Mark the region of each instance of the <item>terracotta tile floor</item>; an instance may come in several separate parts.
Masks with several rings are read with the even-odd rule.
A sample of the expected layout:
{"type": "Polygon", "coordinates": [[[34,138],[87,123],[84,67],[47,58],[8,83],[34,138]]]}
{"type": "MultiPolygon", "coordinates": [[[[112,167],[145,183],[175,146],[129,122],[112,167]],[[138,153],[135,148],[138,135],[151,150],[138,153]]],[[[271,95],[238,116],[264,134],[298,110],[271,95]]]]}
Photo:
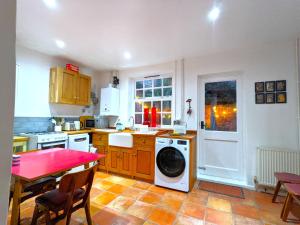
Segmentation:
{"type": "MultiPolygon", "coordinates": [[[[280,214],[284,199],[280,196],[279,203],[271,203],[272,196],[268,194],[255,192],[248,190],[244,190],[246,200],[207,192],[198,189],[194,189],[189,193],[185,193],[159,187],[153,185],[148,183],[99,172],[97,172],[91,194],[91,214],[95,225],[143,225],[199,225],[203,224],[208,225],[222,224],[249,225],[255,225],[288,224],[281,221],[280,214]]],[[[34,206],[34,200],[32,199],[25,202],[21,205],[21,224],[26,225],[30,224],[34,206]]],[[[72,225],[85,225],[86,222],[84,210],[79,210],[72,215],[72,225]]],[[[296,205],[293,209],[293,214],[289,214],[289,218],[300,220],[300,206],[296,205]],[[298,217],[294,216],[298,213],[298,217]]]]}

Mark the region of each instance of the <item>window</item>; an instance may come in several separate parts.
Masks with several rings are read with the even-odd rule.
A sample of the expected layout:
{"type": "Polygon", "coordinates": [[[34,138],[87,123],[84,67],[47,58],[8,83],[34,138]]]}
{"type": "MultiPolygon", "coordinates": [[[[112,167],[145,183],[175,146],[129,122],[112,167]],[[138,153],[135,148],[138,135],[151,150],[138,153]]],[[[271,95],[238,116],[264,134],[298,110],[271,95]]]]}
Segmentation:
{"type": "Polygon", "coordinates": [[[135,81],[135,106],[134,110],[135,116],[135,124],[143,124],[144,120],[144,108],[149,108],[150,113],[149,118],[151,121],[151,108],[155,107],[157,112],[156,121],[157,126],[168,126],[172,125],[172,106],[173,96],[172,77],[168,76],[164,77],[158,77],[140,80],[140,79],[135,81]]]}

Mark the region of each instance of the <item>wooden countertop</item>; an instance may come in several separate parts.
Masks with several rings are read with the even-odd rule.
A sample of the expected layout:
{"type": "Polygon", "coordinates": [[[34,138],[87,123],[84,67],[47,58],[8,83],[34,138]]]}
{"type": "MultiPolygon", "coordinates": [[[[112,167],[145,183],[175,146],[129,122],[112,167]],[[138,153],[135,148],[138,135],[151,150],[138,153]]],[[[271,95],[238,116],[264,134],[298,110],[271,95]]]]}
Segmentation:
{"type": "Polygon", "coordinates": [[[29,137],[15,136],[13,138],[13,142],[22,142],[30,140],[29,139],[29,137]]]}
{"type": "Polygon", "coordinates": [[[69,131],[62,131],[65,133],[69,135],[81,134],[86,133],[90,133],[94,131],[90,130],[84,129],[85,130],[81,130],[69,131]]]}
{"type": "Polygon", "coordinates": [[[192,134],[178,135],[173,135],[169,133],[164,133],[166,134],[161,134],[156,137],[168,138],[179,139],[191,140],[195,138],[196,138],[197,135],[196,134],[192,134]]]}

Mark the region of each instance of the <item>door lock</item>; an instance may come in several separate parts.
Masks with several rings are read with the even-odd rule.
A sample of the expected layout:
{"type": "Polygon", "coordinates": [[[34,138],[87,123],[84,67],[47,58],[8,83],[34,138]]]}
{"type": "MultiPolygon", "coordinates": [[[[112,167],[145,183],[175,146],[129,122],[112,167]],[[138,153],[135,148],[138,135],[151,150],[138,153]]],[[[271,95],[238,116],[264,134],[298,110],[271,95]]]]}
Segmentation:
{"type": "Polygon", "coordinates": [[[205,129],[205,125],[204,121],[201,121],[200,124],[201,129],[205,129]]]}
{"type": "Polygon", "coordinates": [[[198,167],[198,169],[205,170],[206,170],[206,167],[198,167]]]}

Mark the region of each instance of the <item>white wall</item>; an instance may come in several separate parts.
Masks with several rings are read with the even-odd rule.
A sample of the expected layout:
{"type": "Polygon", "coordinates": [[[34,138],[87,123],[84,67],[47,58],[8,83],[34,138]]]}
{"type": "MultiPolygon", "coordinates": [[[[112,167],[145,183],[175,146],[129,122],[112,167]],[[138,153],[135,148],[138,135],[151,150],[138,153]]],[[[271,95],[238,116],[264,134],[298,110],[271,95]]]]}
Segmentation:
{"type": "MultiPolygon", "coordinates": [[[[225,54],[219,54],[196,58],[189,58],[184,60],[184,77],[183,82],[178,86],[184,87],[184,99],[192,98],[193,113],[188,120],[185,114],[185,119],[188,123],[188,129],[197,130],[198,118],[198,105],[197,86],[198,76],[201,75],[234,71],[241,71],[243,75],[243,106],[244,142],[246,158],[246,179],[248,184],[252,186],[255,173],[255,150],[258,145],[265,145],[295,149],[299,149],[298,140],[298,124],[297,113],[298,103],[297,99],[296,68],[296,50],[294,41],[285,41],[287,42],[276,43],[258,47],[255,49],[242,50],[225,54]],[[255,103],[254,83],[258,81],[287,79],[287,104],[257,105],[255,103]]],[[[120,71],[121,107],[125,112],[120,116],[125,119],[129,117],[133,107],[130,100],[132,97],[130,90],[129,81],[131,77],[144,76],[150,74],[172,72],[176,71],[174,62],[159,65],[137,68],[129,70],[120,71]]],[[[187,104],[176,101],[176,109],[183,107],[187,110],[187,104]]],[[[178,87],[175,91],[181,91],[178,87]]],[[[176,79],[178,83],[180,79],[176,79]]]]}
{"type": "MultiPolygon", "coordinates": [[[[50,68],[58,66],[64,67],[66,63],[70,63],[70,61],[56,57],[49,56],[17,45],[16,55],[17,61],[16,101],[15,117],[40,117],[63,116],[79,116],[85,114],[93,114],[95,109],[91,106],[84,114],[83,111],[84,107],[80,106],[55,104],[50,104],[48,99],[49,95],[49,80],[50,68]]],[[[106,86],[109,79],[106,75],[80,65],[79,64],[81,72],[92,77],[92,90],[98,94],[100,88],[106,86]]]]}
{"type": "Polygon", "coordinates": [[[16,0],[0,0],[0,28],[1,32],[0,47],[0,69],[1,67],[0,76],[0,119],[1,123],[0,130],[0,180],[0,224],[6,224],[8,208],[8,201],[10,181],[11,169],[12,141],[12,133],[14,109],[14,99],[15,77],[15,53],[16,11],[16,0]]]}

